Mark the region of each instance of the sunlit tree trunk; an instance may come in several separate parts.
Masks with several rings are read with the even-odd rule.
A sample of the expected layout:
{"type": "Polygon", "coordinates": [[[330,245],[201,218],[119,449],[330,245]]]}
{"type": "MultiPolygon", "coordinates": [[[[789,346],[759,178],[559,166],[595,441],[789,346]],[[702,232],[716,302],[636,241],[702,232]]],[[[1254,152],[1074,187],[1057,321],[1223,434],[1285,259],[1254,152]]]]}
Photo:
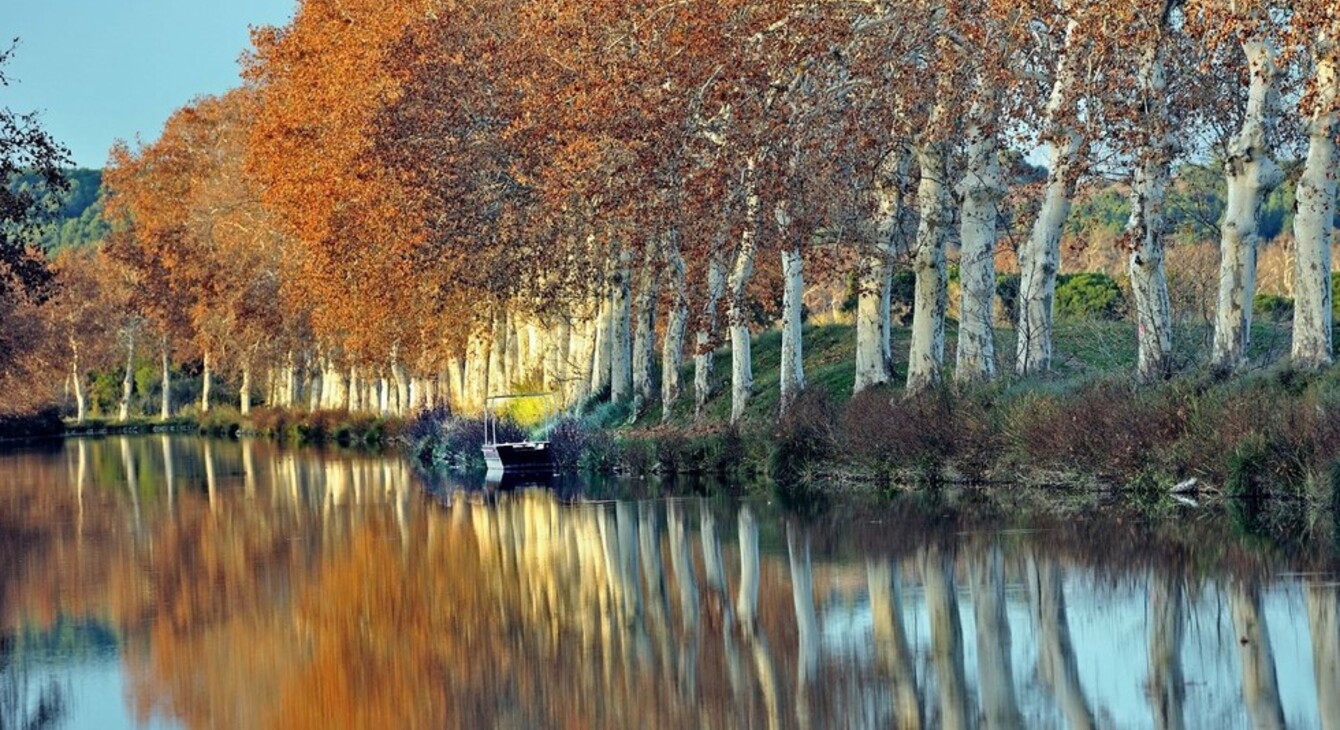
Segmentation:
{"type": "Polygon", "coordinates": [[[134,333],[127,333],[127,356],[126,365],[122,382],[122,392],[118,407],[118,420],[125,423],[129,418],[130,403],[134,387],[134,333]]]}
{"type": "Polygon", "coordinates": [[[252,399],[252,387],[251,376],[252,370],[250,360],[243,362],[241,370],[241,382],[239,390],[239,408],[241,415],[245,416],[250,414],[252,399]]]}
{"type": "Polygon", "coordinates": [[[1334,33],[1340,30],[1340,20],[1332,21],[1332,30],[1322,30],[1312,48],[1315,71],[1313,111],[1307,122],[1309,141],[1307,158],[1297,186],[1294,231],[1297,252],[1295,273],[1292,360],[1301,367],[1322,368],[1332,363],[1332,312],[1331,239],[1334,226],[1337,186],[1336,130],[1340,105],[1340,54],[1334,33]]]}
{"type": "Polygon", "coordinates": [[[165,335],[162,340],[161,352],[162,370],[162,386],[161,409],[160,416],[162,420],[166,420],[170,418],[171,414],[171,390],[170,363],[167,337],[165,335]]]}
{"type": "Polygon", "coordinates": [[[633,311],[634,324],[633,328],[632,363],[633,414],[640,413],[655,398],[655,385],[653,379],[653,369],[655,346],[655,314],[659,293],[659,278],[656,263],[659,258],[656,246],[648,244],[644,254],[633,311]]]}
{"type": "Polygon", "coordinates": [[[746,162],[744,185],[745,210],[742,234],[728,280],[729,293],[728,316],[732,351],[731,408],[730,424],[737,424],[742,419],[753,389],[753,379],[748,302],[746,288],[752,276],[757,246],[760,201],[757,186],[757,159],[751,155],[746,162]]]}
{"type": "Polygon", "coordinates": [[[994,380],[997,373],[995,355],[994,301],[996,289],[995,252],[998,234],[999,203],[1006,191],[999,160],[997,103],[991,81],[979,74],[976,91],[979,98],[970,113],[971,122],[966,134],[967,151],[966,170],[956,189],[961,201],[960,311],[955,372],[955,380],[962,384],[994,380]]]}
{"type": "Polygon", "coordinates": [[[70,337],[69,342],[72,354],[71,363],[71,378],[77,413],[76,417],[77,423],[85,423],[87,412],[85,394],[83,384],[83,376],[80,365],[80,350],[78,342],[74,337],[70,337]]]}
{"type": "Polygon", "coordinates": [[[919,730],[924,723],[920,697],[915,682],[916,674],[914,658],[904,625],[900,582],[893,566],[885,559],[867,561],[867,576],[872,622],[875,656],[882,670],[891,679],[895,727],[907,730],[919,730]]]}
{"type": "Polygon", "coordinates": [[[854,390],[858,393],[870,387],[889,382],[892,376],[890,303],[894,258],[898,253],[906,212],[905,191],[913,157],[904,146],[899,145],[881,160],[874,182],[875,206],[875,245],[866,248],[861,260],[858,284],[856,368],[854,390]]]}
{"type": "Polygon", "coordinates": [[[669,421],[673,408],[681,396],[681,379],[680,372],[683,366],[684,339],[688,323],[688,301],[686,289],[686,266],[680,251],[679,240],[680,234],[677,230],[668,232],[666,239],[665,261],[668,274],[670,299],[662,349],[662,381],[661,386],[662,422],[669,421]]]}
{"type": "Polygon", "coordinates": [[[1314,676],[1319,703],[1318,707],[1322,730],[1340,730],[1340,594],[1334,584],[1318,582],[1308,586],[1305,593],[1313,653],[1314,676]]]}
{"type": "Polygon", "coordinates": [[[323,379],[319,359],[309,361],[305,368],[306,372],[307,391],[308,401],[307,406],[309,412],[315,412],[320,409],[322,401],[322,395],[323,379]]]}
{"type": "Polygon", "coordinates": [[[1044,126],[1049,131],[1044,146],[1048,156],[1050,169],[1040,208],[1029,238],[1020,249],[1020,280],[1016,353],[1016,372],[1021,376],[1050,370],[1052,360],[1053,306],[1057,273],[1059,269],[1061,232],[1070,208],[1078,171],[1078,157],[1082,142],[1080,134],[1064,122],[1077,83],[1077,68],[1083,61],[1084,51],[1077,43],[1078,24],[1072,20],[1067,27],[1064,44],[1046,109],[1044,126]]]}
{"type": "Polygon", "coordinates": [[[783,414],[806,387],[803,363],[803,298],[804,292],[803,257],[799,246],[786,248],[782,253],[782,265],[784,282],[780,379],[781,410],[783,414]]]}
{"type": "Polygon", "coordinates": [[[631,274],[626,262],[621,261],[620,269],[613,286],[611,301],[610,338],[610,400],[615,403],[628,402],[632,394],[632,374],[630,330],[631,324],[631,298],[630,294],[631,274]]]}
{"type": "Polygon", "coordinates": [[[1172,325],[1171,306],[1164,263],[1164,240],[1165,232],[1164,203],[1171,173],[1172,144],[1166,84],[1163,43],[1161,39],[1153,42],[1141,64],[1139,79],[1143,101],[1143,115],[1146,138],[1138,156],[1130,194],[1131,213],[1126,228],[1131,250],[1128,269],[1136,307],[1138,354],[1137,375],[1141,380],[1150,381],[1166,377],[1171,370],[1172,325]]]}
{"type": "Polygon", "coordinates": [[[970,567],[970,575],[977,640],[978,682],[985,728],[1006,730],[1024,726],[1015,691],[1011,654],[1011,634],[1006,612],[1003,558],[999,546],[992,546],[981,559],[973,561],[970,567]]]}
{"type": "Polygon", "coordinates": [[[484,399],[492,395],[505,394],[508,387],[508,379],[509,373],[506,372],[506,354],[508,346],[508,329],[505,315],[496,312],[493,318],[492,338],[487,351],[488,374],[485,382],[486,390],[481,394],[480,405],[484,406],[484,399]]]}
{"type": "Polygon", "coordinates": [[[1237,641],[1243,685],[1243,699],[1253,727],[1259,730],[1283,730],[1286,726],[1280,698],[1270,637],[1262,615],[1260,589],[1255,584],[1234,580],[1230,587],[1230,603],[1233,625],[1237,641]]]}
{"type": "Polygon", "coordinates": [[[1218,370],[1231,372],[1245,363],[1249,346],[1253,298],[1255,293],[1261,207],[1268,193],[1282,181],[1282,173],[1270,157],[1266,137],[1266,127],[1273,112],[1277,71],[1275,52],[1266,41],[1253,40],[1242,44],[1250,67],[1248,101],[1240,131],[1230,142],[1224,167],[1227,183],[1226,209],[1221,226],[1221,235],[1219,285],[1211,366],[1218,370]]]}
{"type": "Polygon", "coordinates": [[[597,396],[611,385],[611,372],[612,352],[610,334],[612,315],[612,290],[606,289],[600,298],[591,333],[594,349],[591,359],[590,395],[597,396]]]}
{"type": "MultiPolygon", "coordinates": [[[[925,141],[917,146],[915,152],[920,169],[917,197],[920,217],[913,255],[915,290],[906,389],[909,394],[925,391],[940,382],[944,357],[947,298],[946,243],[953,215],[947,182],[948,168],[948,147],[940,141],[925,141]]],[[[938,129],[946,112],[944,105],[937,105],[928,126],[933,130],[938,129]]]]}
{"type": "Polygon", "coordinates": [[[969,714],[966,676],[964,662],[962,630],[951,556],[942,552],[937,548],[932,548],[926,553],[923,564],[923,581],[931,627],[931,656],[940,691],[940,725],[947,730],[970,728],[973,717],[969,714]]]}
{"type": "Polygon", "coordinates": [[[695,419],[702,419],[707,401],[712,395],[711,379],[714,362],[714,354],[717,343],[719,320],[718,304],[726,285],[726,268],[719,252],[714,250],[709,257],[707,273],[707,291],[699,321],[699,328],[695,336],[694,377],[695,419]]]}
{"type": "Polygon", "coordinates": [[[410,383],[403,363],[400,359],[397,346],[392,353],[391,371],[395,386],[394,393],[395,401],[393,405],[393,412],[398,415],[406,414],[410,405],[409,391],[410,383]]]}
{"type": "Polygon", "coordinates": [[[1173,577],[1163,576],[1155,578],[1151,599],[1149,653],[1149,695],[1156,727],[1160,730],[1179,730],[1185,727],[1183,708],[1186,693],[1181,660],[1184,609],[1180,582],[1173,577]]]}
{"type": "Polygon", "coordinates": [[[211,355],[207,349],[203,356],[202,383],[201,402],[200,407],[201,413],[208,413],[209,407],[209,402],[212,385],[211,355]]]}

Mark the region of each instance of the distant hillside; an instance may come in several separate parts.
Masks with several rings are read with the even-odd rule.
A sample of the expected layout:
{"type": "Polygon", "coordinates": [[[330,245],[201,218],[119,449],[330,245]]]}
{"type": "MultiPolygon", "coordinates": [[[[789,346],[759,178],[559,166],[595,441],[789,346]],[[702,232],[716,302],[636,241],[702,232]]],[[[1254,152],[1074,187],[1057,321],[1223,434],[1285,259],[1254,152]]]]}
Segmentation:
{"type": "MultiPolygon", "coordinates": [[[[65,248],[92,245],[102,240],[109,231],[101,216],[103,205],[103,192],[101,182],[102,170],[79,168],[66,171],[71,183],[69,191],[58,205],[54,220],[45,228],[38,241],[40,247],[51,254],[65,248]]],[[[34,184],[35,179],[28,176],[21,176],[12,183],[19,188],[34,184]]]]}

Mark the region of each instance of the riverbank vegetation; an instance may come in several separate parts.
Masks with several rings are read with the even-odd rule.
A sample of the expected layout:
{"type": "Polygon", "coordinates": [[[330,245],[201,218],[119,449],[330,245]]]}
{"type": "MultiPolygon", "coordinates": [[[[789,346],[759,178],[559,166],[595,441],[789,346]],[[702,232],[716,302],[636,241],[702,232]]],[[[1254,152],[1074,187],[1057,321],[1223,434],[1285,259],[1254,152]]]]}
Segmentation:
{"type": "Polygon", "coordinates": [[[401,3],[301,1],[287,27],[256,29],[241,88],[191,102],[171,117],[158,140],[114,147],[93,204],[107,228],[101,245],[65,248],[42,267],[52,286],[5,300],[3,404],[11,410],[63,401],[72,421],[189,415],[208,430],[247,429],[299,439],[382,440],[389,424],[436,412],[407,427],[440,460],[474,459],[487,395],[536,389],[554,393],[582,445],[570,461],[598,468],[681,470],[715,464],[847,481],[1030,481],[1081,476],[1124,485],[1200,479],[1224,491],[1319,489],[1335,451],[1329,432],[1333,345],[1340,22],[1325,0],[1222,2],[837,2],[737,0],[700,4],[412,0],[401,3]]]}

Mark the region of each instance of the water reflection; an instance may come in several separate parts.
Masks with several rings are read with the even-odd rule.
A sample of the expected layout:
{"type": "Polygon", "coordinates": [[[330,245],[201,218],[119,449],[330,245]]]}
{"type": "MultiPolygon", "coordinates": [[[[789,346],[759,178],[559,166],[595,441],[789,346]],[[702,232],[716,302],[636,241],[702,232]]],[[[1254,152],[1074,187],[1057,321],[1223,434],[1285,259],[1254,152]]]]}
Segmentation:
{"type": "Polygon", "coordinates": [[[61,451],[0,454],[0,727],[106,727],[107,693],[131,723],[208,727],[897,727],[901,728],[1128,727],[1340,727],[1340,597],[1327,554],[1288,555],[1226,538],[1222,525],[1054,524],[1035,518],[1024,530],[1004,530],[998,521],[898,504],[878,509],[842,508],[806,524],[762,504],[697,499],[591,502],[524,485],[435,484],[432,497],[400,459],[279,449],[268,443],[153,436],[69,442],[61,451]],[[70,678],[111,666],[117,680],[99,688],[70,678]]]}

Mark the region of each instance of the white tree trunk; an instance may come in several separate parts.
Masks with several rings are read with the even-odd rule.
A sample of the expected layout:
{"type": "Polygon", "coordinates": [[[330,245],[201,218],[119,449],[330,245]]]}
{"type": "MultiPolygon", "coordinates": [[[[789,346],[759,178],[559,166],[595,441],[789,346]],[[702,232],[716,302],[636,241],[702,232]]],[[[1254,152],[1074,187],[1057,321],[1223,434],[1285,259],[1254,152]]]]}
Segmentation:
{"type": "Polygon", "coordinates": [[[323,380],[319,360],[312,360],[306,367],[306,373],[308,404],[308,412],[316,412],[321,408],[323,380]]]}
{"type": "Polygon", "coordinates": [[[966,172],[956,188],[961,200],[960,304],[955,379],[960,384],[994,380],[997,373],[995,358],[994,300],[996,288],[995,253],[998,234],[999,203],[1006,191],[999,160],[995,90],[988,87],[992,82],[983,77],[978,79],[976,91],[980,98],[971,112],[972,123],[966,133],[967,147],[966,172]]]}
{"type": "Polygon", "coordinates": [[[803,257],[799,247],[790,247],[782,252],[782,266],[784,279],[780,379],[780,405],[783,415],[805,387],[805,377],[803,363],[803,338],[802,309],[804,292],[803,257]]]}
{"type": "Polygon", "coordinates": [[[389,415],[391,411],[392,403],[390,388],[390,384],[387,377],[383,374],[379,379],[378,383],[379,399],[379,413],[384,416],[389,415]]]}
{"type": "Polygon", "coordinates": [[[683,364],[683,344],[688,322],[688,301],[685,289],[686,266],[679,249],[679,231],[674,231],[667,235],[665,255],[669,280],[670,301],[662,348],[662,381],[661,385],[662,421],[667,422],[671,415],[674,404],[679,400],[681,393],[680,371],[683,364]]]}
{"type": "Polygon", "coordinates": [[[251,408],[251,390],[252,386],[251,379],[251,363],[249,361],[242,363],[241,382],[239,396],[240,400],[239,409],[242,416],[249,415],[251,408]]]}
{"type": "Polygon", "coordinates": [[[125,423],[129,418],[130,403],[134,387],[134,336],[132,332],[127,338],[127,360],[122,385],[122,392],[118,410],[118,420],[125,423]]]}
{"type": "Polygon", "coordinates": [[[695,338],[694,371],[695,419],[702,419],[707,401],[712,397],[711,378],[714,362],[714,354],[717,343],[719,320],[718,304],[726,286],[726,273],[724,263],[719,252],[714,251],[709,258],[707,276],[707,293],[695,338]]]}
{"type": "Polygon", "coordinates": [[[622,266],[613,288],[611,302],[611,312],[609,336],[611,372],[610,379],[610,401],[616,403],[629,401],[632,394],[631,332],[631,298],[630,294],[631,274],[627,266],[622,266]]]}
{"type": "Polygon", "coordinates": [[[591,362],[590,395],[597,396],[610,386],[611,365],[612,357],[610,334],[612,315],[612,292],[606,291],[601,298],[590,336],[594,347],[591,362]]]}
{"type": "Polygon", "coordinates": [[[1078,156],[1082,141],[1078,132],[1065,126],[1063,121],[1076,84],[1076,67],[1082,60],[1081,49],[1076,46],[1077,23],[1072,20],[1067,27],[1065,42],[1046,110],[1046,127],[1050,132],[1045,145],[1050,161],[1050,170],[1041,206],[1029,238],[1019,251],[1020,285],[1017,303],[1018,315],[1016,350],[1016,372],[1021,376],[1050,370],[1052,357],[1053,307],[1056,279],[1059,268],[1061,231],[1069,212],[1077,175],[1078,156]]]}
{"type": "Polygon", "coordinates": [[[1273,108],[1277,71],[1274,51],[1264,41],[1252,40],[1243,45],[1251,69],[1248,102],[1241,129],[1230,143],[1225,166],[1227,185],[1226,209],[1221,231],[1221,256],[1214,339],[1211,366],[1220,371],[1234,371],[1245,362],[1250,341],[1252,306],[1256,283],[1256,260],[1259,243],[1260,210],[1266,196],[1282,179],[1282,173],[1269,156],[1266,138],[1266,125],[1273,108]]]}
{"type": "Polygon", "coordinates": [[[203,414],[209,412],[209,402],[212,386],[212,382],[211,357],[209,352],[205,351],[203,357],[202,384],[200,412],[203,414]]]}
{"type": "Polygon", "coordinates": [[[858,393],[870,387],[890,382],[892,374],[890,303],[894,258],[905,244],[902,240],[906,204],[905,193],[912,157],[904,146],[900,145],[882,159],[874,180],[875,206],[875,242],[862,254],[858,282],[856,365],[854,392],[858,393]]]}
{"type": "Polygon", "coordinates": [[[1142,62],[1139,82],[1144,98],[1143,126],[1147,137],[1141,150],[1132,182],[1130,200],[1131,214],[1125,231],[1134,247],[1129,257],[1129,271],[1136,308],[1138,354],[1137,375],[1141,380],[1149,381],[1169,376],[1171,367],[1172,329],[1171,305],[1164,263],[1164,201],[1171,174],[1172,143],[1161,40],[1155,41],[1142,62]]]}
{"type": "Polygon", "coordinates": [[[1335,39],[1322,32],[1312,50],[1315,66],[1314,109],[1308,122],[1309,148],[1303,172],[1297,186],[1294,228],[1296,246],[1295,301],[1293,324],[1292,359],[1299,367],[1322,368],[1332,363],[1332,317],[1331,238],[1334,225],[1337,185],[1336,130],[1340,105],[1340,82],[1335,39]]]}
{"type": "Polygon", "coordinates": [[[351,364],[349,369],[347,409],[349,413],[358,413],[366,408],[361,398],[361,390],[362,384],[359,378],[357,366],[351,364]]]}
{"type": "Polygon", "coordinates": [[[638,414],[652,401],[655,395],[653,372],[655,345],[655,312],[659,295],[659,277],[655,267],[658,257],[657,246],[648,244],[645,251],[633,313],[634,318],[631,372],[634,408],[633,413],[638,414]]]}
{"type": "Polygon", "coordinates": [[[479,400],[479,405],[483,407],[488,396],[500,394],[505,394],[508,388],[508,373],[506,369],[506,355],[508,348],[508,329],[505,314],[495,314],[493,320],[493,336],[487,353],[488,373],[484,391],[479,400]]]}
{"type": "Polygon", "coordinates": [[[80,366],[80,354],[78,342],[72,337],[68,340],[72,350],[71,368],[71,376],[74,395],[76,402],[76,421],[80,424],[84,423],[87,417],[86,400],[83,385],[83,377],[80,366]]]}
{"type": "MultiPolygon", "coordinates": [[[[947,148],[940,142],[928,142],[918,146],[916,153],[921,173],[917,196],[920,217],[914,251],[915,295],[906,387],[908,394],[922,392],[936,385],[940,380],[944,357],[947,300],[946,243],[952,219],[951,204],[947,182],[948,166],[947,148]]],[[[938,105],[929,126],[935,130],[945,107],[938,105]]]]}
{"type": "Polygon", "coordinates": [[[409,391],[410,384],[403,363],[398,359],[398,349],[392,352],[391,372],[394,383],[394,396],[395,400],[392,406],[392,411],[397,415],[405,415],[410,406],[409,391]]]}
{"type": "Polygon", "coordinates": [[[162,383],[161,406],[160,416],[162,420],[166,420],[170,418],[171,414],[171,395],[170,362],[167,337],[164,337],[162,341],[161,355],[162,367],[162,383]]]}
{"type": "Polygon", "coordinates": [[[732,351],[731,410],[730,424],[737,424],[742,419],[753,389],[753,379],[748,304],[746,289],[752,275],[757,246],[759,202],[757,186],[756,160],[752,155],[746,162],[744,185],[745,207],[744,226],[728,280],[729,292],[728,318],[732,351]]]}

